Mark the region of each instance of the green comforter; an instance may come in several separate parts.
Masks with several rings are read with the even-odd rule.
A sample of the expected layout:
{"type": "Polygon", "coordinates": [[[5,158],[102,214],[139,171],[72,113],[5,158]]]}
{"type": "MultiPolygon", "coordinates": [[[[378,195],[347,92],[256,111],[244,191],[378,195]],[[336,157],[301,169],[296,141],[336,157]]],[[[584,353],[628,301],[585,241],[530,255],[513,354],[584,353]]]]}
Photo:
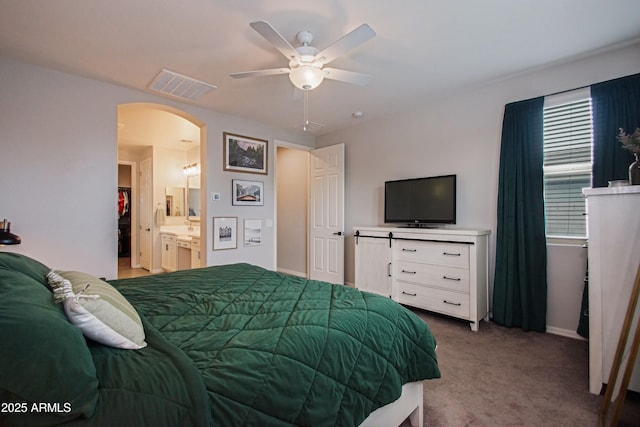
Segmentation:
{"type": "MultiPolygon", "coordinates": [[[[434,338],[425,322],[403,307],[387,298],[349,288],[277,273],[247,264],[226,265],[110,282],[135,306],[150,330],[156,330],[189,358],[179,359],[180,364],[195,364],[208,393],[210,418],[201,422],[222,426],[281,426],[292,425],[315,426],[359,425],[372,410],[398,399],[403,383],[439,377],[434,338]]],[[[96,361],[98,372],[109,359],[103,351],[98,353],[108,360],[96,361]]],[[[135,365],[128,374],[136,376],[135,365]]]]}
{"type": "Polygon", "coordinates": [[[69,322],[61,305],[55,302],[46,278],[50,268],[35,260],[19,254],[0,252],[0,426],[57,426],[110,427],[115,426],[192,427],[213,425],[210,402],[200,373],[185,353],[160,334],[153,325],[143,318],[147,344],[143,350],[123,350],[104,346],[86,339],[78,328],[69,322]]]}
{"type": "Polygon", "coordinates": [[[245,264],[206,268],[112,282],[138,310],[145,328],[147,346],[139,350],[120,350],[86,340],[79,329],[68,321],[61,305],[55,303],[46,276],[51,268],[20,254],[0,253],[0,426],[72,426],[76,427],[127,426],[179,427],[238,426],[345,426],[358,425],[370,412],[398,398],[403,383],[438,377],[434,338],[424,321],[389,299],[342,286],[300,279],[245,264]]]}

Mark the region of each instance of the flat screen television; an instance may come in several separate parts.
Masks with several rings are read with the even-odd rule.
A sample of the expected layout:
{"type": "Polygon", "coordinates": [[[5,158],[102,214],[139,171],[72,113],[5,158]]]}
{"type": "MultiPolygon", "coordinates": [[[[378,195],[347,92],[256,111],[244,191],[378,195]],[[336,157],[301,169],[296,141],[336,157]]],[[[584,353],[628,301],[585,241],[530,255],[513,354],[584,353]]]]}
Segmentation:
{"type": "Polygon", "coordinates": [[[412,226],[429,226],[426,224],[456,224],[456,175],[441,176],[389,181],[385,181],[385,196],[384,223],[400,223],[412,226]]]}

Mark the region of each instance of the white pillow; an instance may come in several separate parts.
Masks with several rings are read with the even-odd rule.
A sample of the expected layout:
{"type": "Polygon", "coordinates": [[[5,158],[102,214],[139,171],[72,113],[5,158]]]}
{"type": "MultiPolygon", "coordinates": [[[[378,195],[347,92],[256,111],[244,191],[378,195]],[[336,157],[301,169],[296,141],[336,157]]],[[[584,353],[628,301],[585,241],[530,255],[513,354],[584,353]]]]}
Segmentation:
{"type": "Polygon", "coordinates": [[[139,349],[146,346],[144,331],[140,317],[135,309],[118,290],[106,282],[88,274],[75,271],[65,271],[51,270],[47,276],[49,286],[53,289],[55,302],[63,302],[65,312],[70,322],[80,328],[85,336],[97,342],[113,347],[125,349],[139,349]]]}

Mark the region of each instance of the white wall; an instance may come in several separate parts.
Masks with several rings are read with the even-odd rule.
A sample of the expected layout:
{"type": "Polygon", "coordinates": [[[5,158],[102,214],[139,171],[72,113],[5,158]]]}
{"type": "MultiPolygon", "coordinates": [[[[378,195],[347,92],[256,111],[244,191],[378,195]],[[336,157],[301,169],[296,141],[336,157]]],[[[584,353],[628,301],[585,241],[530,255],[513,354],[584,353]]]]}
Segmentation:
{"type": "MultiPolygon", "coordinates": [[[[499,155],[504,104],[572,89],[606,80],[640,72],[640,43],[627,47],[520,75],[482,87],[463,90],[421,107],[387,119],[366,121],[358,126],[319,137],[315,146],[320,147],[345,142],[346,150],[346,231],[351,233],[353,226],[380,225],[383,220],[383,186],[385,180],[456,173],[458,177],[458,197],[457,228],[478,227],[491,229],[490,249],[491,283],[495,258],[495,242],[499,155]]],[[[553,300],[549,303],[547,321],[549,326],[575,332],[579,311],[579,302],[574,321],[565,319],[562,313],[567,307],[566,301],[553,300]]],[[[582,284],[583,274],[569,280],[566,276],[549,278],[549,296],[565,295],[562,289],[569,282],[582,284]]],[[[354,279],[353,238],[350,234],[346,241],[346,280],[351,283],[354,279]]],[[[567,262],[573,262],[577,257],[571,254],[567,262]]],[[[578,245],[573,251],[583,251],[578,245]]]]}
{"type": "Polygon", "coordinates": [[[306,277],[307,273],[307,238],[308,230],[307,221],[309,161],[309,152],[292,148],[278,147],[277,152],[278,169],[277,174],[277,195],[278,211],[277,232],[278,237],[277,260],[277,267],[279,271],[306,277]]]}
{"type": "Polygon", "coordinates": [[[547,244],[547,266],[548,290],[547,301],[548,305],[547,322],[549,332],[558,333],[562,335],[577,337],[577,329],[580,315],[584,285],[584,281],[587,265],[587,250],[580,245],[554,244],[547,244]]]}
{"type": "MultiPolygon", "coordinates": [[[[202,220],[210,222],[213,215],[238,216],[240,225],[245,217],[274,221],[274,199],[268,197],[264,207],[231,207],[231,179],[256,179],[257,175],[222,172],[222,132],[227,131],[269,140],[269,172],[273,171],[274,139],[281,139],[308,146],[314,143],[312,136],[273,127],[238,117],[230,116],[150,94],[25,64],[0,56],[0,171],[0,215],[12,221],[12,231],[22,237],[23,244],[2,249],[26,254],[54,268],[82,270],[95,275],[110,278],[117,278],[117,217],[115,207],[117,188],[117,106],[124,103],[145,102],[162,104],[177,108],[201,120],[206,126],[206,156],[208,192],[221,192],[222,200],[214,203],[207,197],[208,218],[202,220]]],[[[264,227],[264,245],[244,248],[240,243],[237,250],[211,252],[211,234],[207,235],[207,265],[244,261],[275,269],[274,227],[264,227]]],[[[259,177],[265,181],[265,194],[274,195],[274,180],[271,174],[259,177]]]]}

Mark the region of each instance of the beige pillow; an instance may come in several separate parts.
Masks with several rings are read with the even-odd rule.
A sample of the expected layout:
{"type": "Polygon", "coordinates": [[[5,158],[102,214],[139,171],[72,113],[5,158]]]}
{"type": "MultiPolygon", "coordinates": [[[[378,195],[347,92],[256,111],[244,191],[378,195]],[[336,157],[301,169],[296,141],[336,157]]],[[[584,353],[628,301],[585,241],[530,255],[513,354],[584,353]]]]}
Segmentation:
{"type": "Polygon", "coordinates": [[[80,328],[85,336],[97,342],[113,347],[125,349],[139,349],[146,346],[144,331],[140,317],[135,309],[118,290],[106,282],[83,272],[51,270],[47,276],[49,286],[53,289],[56,302],[62,302],[67,316],[70,322],[80,328]]]}

